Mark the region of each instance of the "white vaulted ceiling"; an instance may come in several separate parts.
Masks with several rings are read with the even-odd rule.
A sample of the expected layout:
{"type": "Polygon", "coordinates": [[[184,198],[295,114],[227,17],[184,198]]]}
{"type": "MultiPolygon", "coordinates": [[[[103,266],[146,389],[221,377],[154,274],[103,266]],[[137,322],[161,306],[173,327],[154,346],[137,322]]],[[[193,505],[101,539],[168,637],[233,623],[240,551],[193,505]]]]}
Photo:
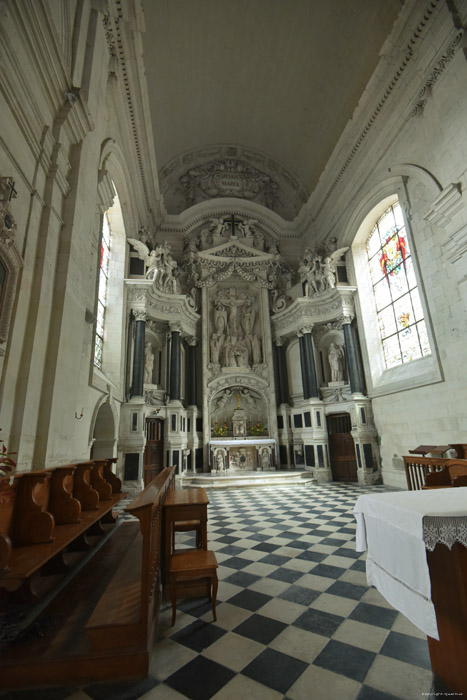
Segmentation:
{"type": "Polygon", "coordinates": [[[196,163],[196,150],[218,144],[239,146],[262,154],[283,168],[300,186],[302,201],[311,194],[378,61],[379,52],[401,7],[401,0],[143,0],[145,19],[144,55],[157,160],[160,173],[177,158],[180,174],[183,162],[196,163]],[[180,155],[192,153],[184,162],[180,155]]]}

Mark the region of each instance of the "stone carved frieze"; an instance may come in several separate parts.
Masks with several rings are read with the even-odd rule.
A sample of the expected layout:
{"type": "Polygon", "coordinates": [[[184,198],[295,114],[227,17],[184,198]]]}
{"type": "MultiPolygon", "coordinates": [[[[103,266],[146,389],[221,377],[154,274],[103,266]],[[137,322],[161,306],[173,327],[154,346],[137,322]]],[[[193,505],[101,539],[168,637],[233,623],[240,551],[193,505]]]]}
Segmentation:
{"type": "Polygon", "coordinates": [[[249,374],[220,375],[207,385],[207,393],[209,402],[215,394],[224,389],[234,386],[242,386],[257,392],[263,397],[268,398],[268,381],[251,373],[249,374]]]}
{"type": "Polygon", "coordinates": [[[196,202],[200,194],[211,199],[219,197],[238,197],[243,199],[259,201],[270,209],[274,210],[276,206],[279,186],[270,176],[247,163],[236,159],[224,159],[222,160],[214,160],[202,165],[192,168],[179,178],[180,183],[184,189],[186,206],[190,207],[196,202]]]}
{"type": "Polygon", "coordinates": [[[266,289],[278,289],[291,284],[293,273],[283,262],[276,241],[267,241],[265,235],[258,227],[258,222],[252,219],[244,219],[233,216],[220,219],[211,219],[209,227],[203,227],[199,233],[184,240],[184,259],[182,267],[193,287],[209,287],[236,274],[245,280],[266,289]]]}

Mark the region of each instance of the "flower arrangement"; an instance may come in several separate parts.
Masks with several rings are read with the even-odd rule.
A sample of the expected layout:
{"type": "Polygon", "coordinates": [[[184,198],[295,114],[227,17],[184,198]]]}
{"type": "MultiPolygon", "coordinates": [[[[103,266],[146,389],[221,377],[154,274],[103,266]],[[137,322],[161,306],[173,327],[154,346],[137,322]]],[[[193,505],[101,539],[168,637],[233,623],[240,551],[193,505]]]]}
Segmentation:
{"type": "Polygon", "coordinates": [[[252,424],[250,423],[249,433],[253,435],[259,435],[263,434],[265,430],[265,426],[260,422],[255,423],[257,424],[252,424]]]}
{"type": "Polygon", "coordinates": [[[228,434],[228,429],[227,422],[220,426],[216,422],[213,429],[213,434],[218,437],[224,437],[228,434]]]}
{"type": "MultiPolygon", "coordinates": [[[[8,451],[6,447],[3,443],[0,451],[0,505],[3,501],[3,496],[10,492],[10,476],[16,466],[16,462],[10,457],[13,453],[8,451]]],[[[0,444],[5,442],[0,439],[0,444]]]]}

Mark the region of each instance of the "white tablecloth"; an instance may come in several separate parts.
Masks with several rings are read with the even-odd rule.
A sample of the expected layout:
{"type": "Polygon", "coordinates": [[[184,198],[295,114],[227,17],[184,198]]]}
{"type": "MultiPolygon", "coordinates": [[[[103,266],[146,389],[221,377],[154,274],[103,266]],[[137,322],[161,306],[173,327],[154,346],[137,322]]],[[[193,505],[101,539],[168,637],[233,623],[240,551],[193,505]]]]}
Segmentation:
{"type": "MultiPolygon", "coordinates": [[[[369,585],[374,585],[390,603],[430,637],[439,639],[434,607],[431,601],[431,586],[426,554],[424,518],[427,522],[431,549],[433,548],[433,523],[438,524],[456,521],[462,532],[462,523],[467,524],[467,487],[448,489],[437,489],[430,491],[413,491],[363,495],[357,500],[354,511],[357,522],[357,552],[368,549],[367,564],[367,579],[369,585]]],[[[438,527],[440,533],[444,527],[438,527]]]]}

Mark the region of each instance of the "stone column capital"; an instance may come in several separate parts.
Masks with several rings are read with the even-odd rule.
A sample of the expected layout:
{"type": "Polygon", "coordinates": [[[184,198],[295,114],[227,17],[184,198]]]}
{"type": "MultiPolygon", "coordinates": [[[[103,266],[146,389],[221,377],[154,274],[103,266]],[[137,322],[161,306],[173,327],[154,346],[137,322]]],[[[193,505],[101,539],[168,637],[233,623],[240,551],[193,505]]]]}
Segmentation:
{"type": "Polygon", "coordinates": [[[176,332],[181,334],[182,332],[182,324],[178,322],[171,322],[173,323],[169,323],[169,328],[171,333],[176,332]]]}
{"type": "Polygon", "coordinates": [[[313,329],[313,325],[311,324],[308,325],[300,327],[300,332],[304,335],[311,334],[311,333],[313,329]]]}
{"type": "Polygon", "coordinates": [[[148,315],[146,311],[141,309],[132,309],[132,312],[134,317],[136,321],[142,321],[146,322],[148,315]]]}
{"type": "Polygon", "coordinates": [[[355,314],[351,313],[346,313],[339,317],[339,322],[343,324],[341,325],[351,324],[354,318],[355,318],[355,314]]]}
{"type": "Polygon", "coordinates": [[[186,338],[186,341],[189,346],[194,347],[199,343],[198,338],[197,338],[194,336],[190,336],[186,338]]]}

